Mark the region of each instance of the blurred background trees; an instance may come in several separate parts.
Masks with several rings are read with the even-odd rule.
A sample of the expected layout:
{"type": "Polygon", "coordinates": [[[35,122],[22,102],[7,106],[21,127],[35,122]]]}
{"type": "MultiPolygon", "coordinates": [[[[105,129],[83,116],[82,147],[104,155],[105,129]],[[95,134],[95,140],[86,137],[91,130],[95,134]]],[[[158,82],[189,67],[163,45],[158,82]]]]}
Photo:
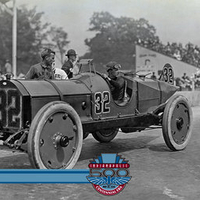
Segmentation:
{"type": "MultiPolygon", "coordinates": [[[[22,73],[26,73],[31,65],[35,64],[41,60],[40,56],[40,52],[42,48],[47,47],[53,47],[54,50],[59,53],[63,62],[63,55],[68,44],[67,38],[67,34],[62,28],[58,27],[52,26],[48,23],[42,23],[42,16],[45,14],[42,12],[37,12],[36,7],[29,9],[24,6],[17,9],[17,74],[22,73]]],[[[3,68],[6,60],[8,59],[12,62],[12,16],[5,11],[0,9],[0,45],[1,52],[0,61],[1,71],[3,68]]]]}
{"type": "Polygon", "coordinates": [[[159,38],[156,34],[156,28],[143,18],[136,20],[132,18],[124,17],[120,17],[118,18],[113,16],[107,12],[98,12],[94,13],[90,21],[90,27],[89,31],[95,32],[96,33],[94,37],[90,39],[86,39],[85,43],[89,48],[89,52],[82,57],[87,58],[93,58],[98,70],[100,71],[104,71],[102,66],[112,59],[118,62],[126,69],[134,69],[135,59],[135,46],[136,44],[181,61],[182,61],[200,68],[200,48],[196,45],[189,42],[184,46],[180,43],[172,42],[170,45],[169,41],[166,45],[161,42],[159,38]]]}
{"type": "Polygon", "coordinates": [[[57,49],[58,51],[61,64],[64,64],[64,56],[66,49],[66,48],[69,43],[68,39],[67,41],[68,34],[63,30],[64,29],[60,27],[58,28],[54,26],[52,26],[48,32],[47,30],[47,38],[50,38],[47,40],[51,42],[50,43],[46,45],[48,46],[48,45],[53,49],[57,49]]]}
{"type": "Polygon", "coordinates": [[[138,20],[132,19],[134,18],[122,17],[118,18],[113,16],[107,12],[102,12],[98,13],[94,13],[91,19],[90,24],[91,28],[89,30],[97,33],[92,39],[86,39],[85,43],[89,48],[89,52],[83,56],[86,57],[93,58],[95,61],[95,63],[100,70],[102,64],[111,61],[109,60],[114,60],[122,64],[126,68],[134,65],[135,61],[135,50],[134,46],[140,41],[159,41],[159,37],[156,34],[156,30],[154,26],[150,25],[148,21],[142,18],[138,20]]]}
{"type": "MultiPolygon", "coordinates": [[[[85,39],[85,43],[88,47],[88,51],[80,58],[90,58],[94,59],[97,70],[102,71],[104,65],[109,61],[114,60],[120,63],[126,69],[134,68],[135,60],[135,45],[137,44],[163,54],[199,67],[200,63],[200,48],[196,45],[189,43],[184,46],[180,43],[178,44],[175,42],[163,45],[156,33],[156,28],[143,18],[138,19],[138,20],[124,16],[120,17],[115,17],[108,12],[95,12],[90,19],[90,26],[89,31],[95,33],[94,37],[85,39]]],[[[26,73],[31,65],[41,61],[40,52],[42,48],[47,47],[53,48],[56,52],[56,55],[62,65],[64,61],[64,55],[69,43],[67,32],[61,27],[57,27],[48,23],[43,23],[42,17],[45,13],[37,11],[36,7],[29,9],[24,6],[22,6],[17,9],[17,74],[22,73],[26,73]]],[[[12,60],[12,16],[0,7],[0,53],[1,51],[0,61],[1,71],[4,67],[6,59],[12,60]]]]}

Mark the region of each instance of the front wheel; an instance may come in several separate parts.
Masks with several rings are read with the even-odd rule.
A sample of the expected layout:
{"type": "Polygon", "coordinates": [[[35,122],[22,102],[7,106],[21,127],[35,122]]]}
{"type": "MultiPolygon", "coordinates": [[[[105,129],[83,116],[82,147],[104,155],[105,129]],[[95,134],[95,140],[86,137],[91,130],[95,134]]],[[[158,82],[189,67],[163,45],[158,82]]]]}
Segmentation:
{"type": "Polygon", "coordinates": [[[28,153],[30,161],[33,167],[41,169],[69,169],[73,168],[77,161],[81,153],[83,137],[83,133],[81,121],[78,115],[74,109],[68,104],[64,102],[58,101],[54,101],[56,102],[51,102],[42,107],[35,116],[31,124],[31,125],[28,137],[28,153]]]}
{"type": "Polygon", "coordinates": [[[166,144],[172,151],[182,150],[186,147],[190,139],[192,132],[192,111],[190,106],[187,100],[184,96],[179,95],[175,95],[171,97],[171,98],[167,103],[165,108],[164,111],[162,124],[163,136],[166,144]]]}
{"type": "Polygon", "coordinates": [[[103,143],[107,143],[114,139],[116,136],[119,130],[118,128],[114,129],[109,129],[97,131],[92,133],[93,137],[98,141],[103,143]]]}

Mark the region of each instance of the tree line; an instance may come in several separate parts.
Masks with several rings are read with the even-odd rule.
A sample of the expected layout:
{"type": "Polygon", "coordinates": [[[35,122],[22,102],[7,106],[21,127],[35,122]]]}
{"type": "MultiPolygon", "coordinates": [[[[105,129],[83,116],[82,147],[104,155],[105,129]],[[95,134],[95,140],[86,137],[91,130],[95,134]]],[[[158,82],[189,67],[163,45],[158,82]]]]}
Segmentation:
{"type": "MultiPolygon", "coordinates": [[[[101,71],[103,65],[111,60],[115,60],[121,64],[126,68],[129,68],[135,64],[135,44],[145,45],[146,44],[150,44],[151,46],[146,45],[147,48],[152,48],[152,43],[156,47],[161,46],[168,47],[162,43],[156,33],[156,28],[143,18],[137,19],[126,17],[115,17],[108,12],[94,12],[90,20],[90,26],[89,31],[95,32],[95,36],[90,39],[86,38],[85,43],[89,49],[81,58],[93,58],[97,69],[101,71]]],[[[45,13],[37,11],[36,7],[29,9],[22,5],[17,11],[17,70],[18,74],[27,72],[30,66],[40,61],[40,57],[39,54],[42,48],[47,47],[53,48],[59,56],[62,64],[64,61],[64,55],[69,43],[67,32],[61,27],[51,26],[50,23],[42,23],[42,17],[45,13]]],[[[0,9],[0,47],[1,51],[0,62],[0,67],[4,66],[6,59],[12,60],[12,16],[5,11],[0,9]]],[[[152,49],[156,51],[156,48],[152,49]]]]}
{"type": "MultiPolygon", "coordinates": [[[[37,12],[36,7],[29,9],[24,6],[17,9],[17,70],[18,74],[21,73],[26,73],[31,65],[41,61],[39,53],[43,47],[49,47],[55,49],[59,53],[61,58],[61,62],[64,62],[64,57],[65,49],[69,42],[68,39],[68,34],[64,31],[62,27],[50,26],[50,23],[42,23],[41,17],[45,14],[42,12],[37,12]]],[[[0,47],[1,51],[0,62],[1,69],[3,69],[4,64],[7,59],[11,61],[12,59],[12,16],[5,11],[0,9],[0,47]]]]}

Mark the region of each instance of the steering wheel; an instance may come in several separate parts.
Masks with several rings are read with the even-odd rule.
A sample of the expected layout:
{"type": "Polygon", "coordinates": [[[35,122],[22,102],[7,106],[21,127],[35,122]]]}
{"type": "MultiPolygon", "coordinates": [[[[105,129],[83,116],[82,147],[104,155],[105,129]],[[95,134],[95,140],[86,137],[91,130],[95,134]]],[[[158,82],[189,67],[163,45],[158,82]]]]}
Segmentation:
{"type": "Polygon", "coordinates": [[[108,79],[103,76],[103,73],[101,73],[97,71],[96,70],[96,74],[97,74],[103,78],[107,83],[110,89],[112,86],[109,81],[108,79]]]}

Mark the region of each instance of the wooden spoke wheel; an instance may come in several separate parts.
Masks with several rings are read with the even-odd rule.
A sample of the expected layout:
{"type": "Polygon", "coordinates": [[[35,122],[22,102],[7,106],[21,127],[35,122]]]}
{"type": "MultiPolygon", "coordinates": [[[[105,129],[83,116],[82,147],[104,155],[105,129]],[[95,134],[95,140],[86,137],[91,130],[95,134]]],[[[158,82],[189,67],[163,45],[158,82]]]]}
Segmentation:
{"type": "Polygon", "coordinates": [[[50,102],[40,109],[32,121],[28,137],[28,153],[31,164],[36,168],[43,169],[68,169],[73,168],[77,161],[80,155],[82,147],[83,135],[82,125],[79,117],[75,110],[69,104],[59,101],[54,102],[50,102]]]}
{"type": "Polygon", "coordinates": [[[165,108],[164,111],[162,124],[163,136],[166,143],[169,148],[174,151],[184,149],[187,145],[190,139],[192,132],[192,111],[190,105],[189,105],[187,100],[184,96],[178,95],[174,95],[167,103],[165,108]]]}
{"type": "Polygon", "coordinates": [[[98,141],[103,143],[107,143],[114,139],[117,134],[119,129],[118,128],[116,129],[109,129],[97,131],[92,133],[93,137],[98,141]]]}

